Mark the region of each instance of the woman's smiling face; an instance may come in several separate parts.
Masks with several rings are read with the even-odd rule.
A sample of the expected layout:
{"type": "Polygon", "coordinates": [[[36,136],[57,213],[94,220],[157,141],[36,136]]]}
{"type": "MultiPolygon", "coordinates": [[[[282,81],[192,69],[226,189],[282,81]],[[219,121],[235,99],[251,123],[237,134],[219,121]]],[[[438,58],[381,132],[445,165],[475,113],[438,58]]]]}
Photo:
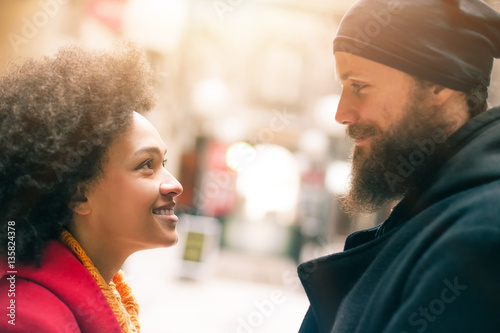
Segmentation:
{"type": "Polygon", "coordinates": [[[82,210],[88,235],[89,233],[107,243],[102,248],[109,251],[122,253],[127,252],[131,253],[141,250],[174,245],[177,241],[178,236],[176,231],[177,217],[174,213],[174,198],[181,194],[183,190],[181,185],[164,167],[165,146],[159,134],[152,124],[142,116],[134,112],[132,124],[125,134],[117,138],[112,144],[108,152],[102,176],[86,196],[87,200],[85,204],[86,210],[82,210]]]}

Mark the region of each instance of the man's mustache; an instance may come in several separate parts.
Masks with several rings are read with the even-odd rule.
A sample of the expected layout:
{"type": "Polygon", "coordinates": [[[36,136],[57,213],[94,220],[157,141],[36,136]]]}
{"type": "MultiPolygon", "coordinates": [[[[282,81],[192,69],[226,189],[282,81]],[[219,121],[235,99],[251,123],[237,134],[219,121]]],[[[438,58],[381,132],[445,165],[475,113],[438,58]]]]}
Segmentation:
{"type": "Polygon", "coordinates": [[[346,130],[346,134],[350,137],[355,140],[360,140],[376,135],[378,131],[376,128],[370,125],[364,124],[358,124],[356,125],[352,125],[348,126],[346,130]]]}

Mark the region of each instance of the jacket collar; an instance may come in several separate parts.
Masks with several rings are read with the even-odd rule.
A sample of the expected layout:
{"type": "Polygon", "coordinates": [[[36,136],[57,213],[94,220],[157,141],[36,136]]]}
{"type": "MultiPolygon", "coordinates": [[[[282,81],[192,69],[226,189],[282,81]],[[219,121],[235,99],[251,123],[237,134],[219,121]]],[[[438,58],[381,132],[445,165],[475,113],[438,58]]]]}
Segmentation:
{"type": "Polygon", "coordinates": [[[315,321],[316,325],[320,328],[320,332],[326,332],[332,327],[341,301],[356,282],[374,258],[376,254],[383,245],[385,237],[373,240],[376,232],[377,228],[361,231],[351,235],[346,243],[346,248],[348,245],[354,247],[346,251],[318,258],[299,265],[298,270],[298,274],[304,288],[311,304],[306,320],[310,321],[315,321]],[[361,255],[356,255],[360,253],[364,253],[361,255]]]}

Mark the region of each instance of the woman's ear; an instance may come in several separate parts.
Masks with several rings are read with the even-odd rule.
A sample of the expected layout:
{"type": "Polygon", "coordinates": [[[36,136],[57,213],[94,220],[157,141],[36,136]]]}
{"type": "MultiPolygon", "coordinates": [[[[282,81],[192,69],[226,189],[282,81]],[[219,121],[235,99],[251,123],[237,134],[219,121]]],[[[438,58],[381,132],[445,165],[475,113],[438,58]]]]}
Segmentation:
{"type": "Polygon", "coordinates": [[[74,202],[70,204],[70,208],[72,209],[74,213],[81,216],[90,214],[92,210],[91,210],[88,199],[84,197],[82,201],[74,202]]]}
{"type": "Polygon", "coordinates": [[[75,196],[74,195],[73,200],[70,204],[70,209],[76,214],[81,216],[90,214],[92,210],[91,209],[89,201],[85,195],[85,186],[81,184],[78,184],[77,188],[77,192],[75,196]]]}

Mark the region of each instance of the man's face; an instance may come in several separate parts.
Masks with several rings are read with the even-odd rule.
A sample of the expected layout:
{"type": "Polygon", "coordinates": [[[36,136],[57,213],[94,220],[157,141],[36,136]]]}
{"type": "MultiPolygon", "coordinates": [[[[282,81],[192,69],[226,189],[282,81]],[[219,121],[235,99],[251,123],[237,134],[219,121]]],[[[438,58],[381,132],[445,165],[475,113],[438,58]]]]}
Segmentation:
{"type": "Polygon", "coordinates": [[[440,107],[433,104],[429,88],[418,87],[412,77],[402,72],[378,63],[347,53],[338,52],[335,54],[338,76],[343,84],[343,91],[335,119],[341,124],[348,125],[347,134],[355,140],[350,191],[344,199],[344,205],[351,213],[364,212],[373,212],[379,209],[387,202],[401,199],[411,187],[425,179],[430,168],[430,162],[438,147],[444,141],[449,130],[450,121],[444,117],[440,107]]]}
{"type": "Polygon", "coordinates": [[[358,134],[354,137],[356,146],[364,150],[369,150],[373,136],[377,133],[387,132],[392,126],[402,119],[404,107],[410,95],[413,85],[413,81],[409,75],[400,71],[349,53],[337,52],[335,55],[337,75],[341,82],[343,87],[341,98],[336,115],[336,121],[344,125],[358,125],[372,128],[373,133],[358,134]]]}

